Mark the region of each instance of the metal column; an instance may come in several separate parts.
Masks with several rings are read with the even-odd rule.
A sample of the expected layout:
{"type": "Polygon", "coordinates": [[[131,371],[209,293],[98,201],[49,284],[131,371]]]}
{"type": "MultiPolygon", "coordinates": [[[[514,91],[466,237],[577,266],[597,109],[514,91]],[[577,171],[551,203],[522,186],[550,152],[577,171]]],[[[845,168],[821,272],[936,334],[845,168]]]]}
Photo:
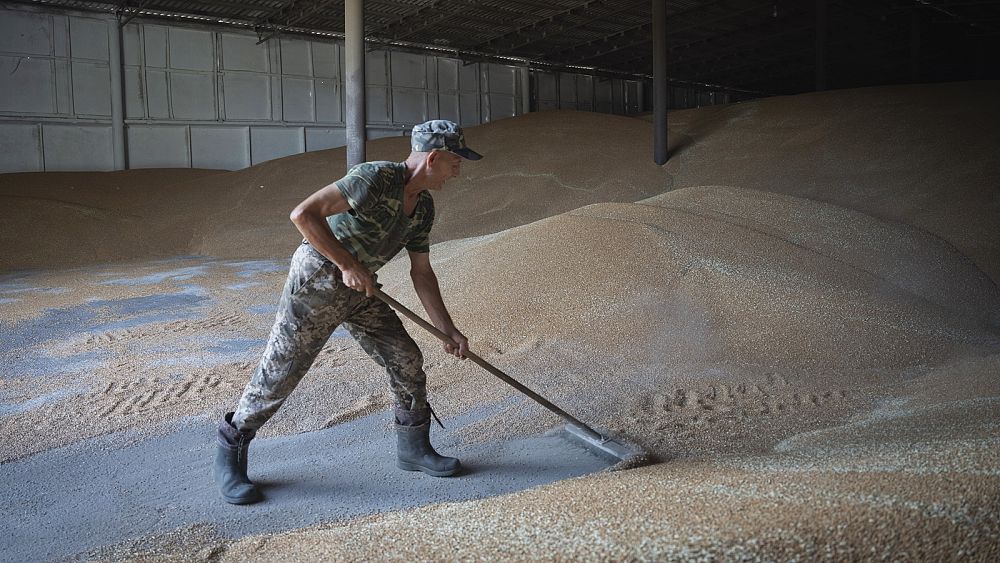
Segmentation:
{"type": "Polygon", "coordinates": [[[911,30],[910,53],[911,57],[910,66],[910,83],[919,83],[921,74],[920,66],[921,58],[921,33],[922,27],[920,11],[915,7],[911,9],[911,30]]]}
{"type": "Polygon", "coordinates": [[[815,75],[815,83],[816,91],[824,91],[827,87],[826,64],[826,57],[828,30],[828,24],[827,20],[828,10],[828,0],[816,0],[816,52],[815,75]]]}
{"type": "Polygon", "coordinates": [[[520,114],[526,114],[530,112],[531,103],[530,70],[528,67],[520,67],[518,70],[520,78],[521,96],[521,103],[520,114]]]}
{"type": "Polygon", "coordinates": [[[124,170],[128,168],[125,122],[125,100],[123,42],[123,25],[119,16],[110,25],[110,37],[111,43],[109,64],[111,91],[111,111],[113,154],[114,170],[124,170]]]}
{"type": "Polygon", "coordinates": [[[654,116],[653,124],[654,132],[654,162],[659,165],[666,163],[668,155],[667,120],[667,95],[668,89],[666,72],[667,60],[666,19],[666,0],[652,0],[653,65],[653,94],[654,116]]]}
{"type": "Polygon", "coordinates": [[[346,98],[345,108],[346,112],[347,161],[348,168],[365,161],[366,125],[365,90],[364,4],[364,0],[345,0],[345,72],[346,82],[345,86],[346,98]]]}

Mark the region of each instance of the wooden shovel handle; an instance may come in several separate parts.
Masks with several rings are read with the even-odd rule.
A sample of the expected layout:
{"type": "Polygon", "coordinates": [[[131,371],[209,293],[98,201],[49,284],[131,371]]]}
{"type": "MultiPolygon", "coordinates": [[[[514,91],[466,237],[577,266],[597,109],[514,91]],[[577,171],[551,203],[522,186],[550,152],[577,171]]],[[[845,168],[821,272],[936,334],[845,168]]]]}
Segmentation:
{"type": "MultiPolygon", "coordinates": [[[[471,351],[466,351],[465,356],[472,361],[562,418],[587,433],[597,440],[606,440],[603,436],[576,418],[570,415],[540,395],[505,373],[471,351]]],[[[457,344],[451,338],[418,315],[376,287],[375,292],[376,297],[426,330],[443,342],[457,347],[457,344]]]]}

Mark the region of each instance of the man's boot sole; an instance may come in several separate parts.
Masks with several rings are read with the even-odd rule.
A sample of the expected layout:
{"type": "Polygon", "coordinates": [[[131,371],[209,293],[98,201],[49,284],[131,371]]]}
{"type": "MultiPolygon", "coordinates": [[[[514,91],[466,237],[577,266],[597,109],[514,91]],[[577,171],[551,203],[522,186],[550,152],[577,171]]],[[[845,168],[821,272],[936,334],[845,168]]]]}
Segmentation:
{"type": "Polygon", "coordinates": [[[258,492],[257,494],[247,497],[230,497],[225,495],[221,495],[222,497],[227,503],[237,505],[242,505],[251,504],[259,502],[263,500],[263,496],[258,492]]]}
{"type": "Polygon", "coordinates": [[[448,477],[453,476],[461,471],[461,467],[458,467],[452,470],[440,471],[436,471],[429,468],[412,463],[399,461],[397,459],[397,467],[402,470],[407,471],[419,471],[432,476],[439,477],[448,477]]]}

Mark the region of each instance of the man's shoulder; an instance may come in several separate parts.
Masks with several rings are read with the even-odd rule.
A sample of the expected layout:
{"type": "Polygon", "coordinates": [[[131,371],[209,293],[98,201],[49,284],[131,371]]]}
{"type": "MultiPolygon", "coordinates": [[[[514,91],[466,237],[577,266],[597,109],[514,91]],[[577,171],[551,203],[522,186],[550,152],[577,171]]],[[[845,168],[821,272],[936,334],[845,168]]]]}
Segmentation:
{"type": "Polygon", "coordinates": [[[396,175],[399,163],[388,161],[372,161],[358,164],[351,168],[348,172],[347,176],[362,176],[373,179],[379,179],[392,180],[396,175]]]}

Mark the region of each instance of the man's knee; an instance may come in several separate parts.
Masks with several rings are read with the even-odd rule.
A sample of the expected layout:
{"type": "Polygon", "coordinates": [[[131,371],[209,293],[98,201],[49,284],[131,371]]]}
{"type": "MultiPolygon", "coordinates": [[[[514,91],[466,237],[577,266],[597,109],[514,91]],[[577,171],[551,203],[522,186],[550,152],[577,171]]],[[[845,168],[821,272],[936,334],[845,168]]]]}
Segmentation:
{"type": "Polygon", "coordinates": [[[400,376],[406,379],[423,379],[423,356],[421,351],[417,345],[411,340],[407,340],[391,350],[388,365],[393,366],[400,372],[400,376]]]}

